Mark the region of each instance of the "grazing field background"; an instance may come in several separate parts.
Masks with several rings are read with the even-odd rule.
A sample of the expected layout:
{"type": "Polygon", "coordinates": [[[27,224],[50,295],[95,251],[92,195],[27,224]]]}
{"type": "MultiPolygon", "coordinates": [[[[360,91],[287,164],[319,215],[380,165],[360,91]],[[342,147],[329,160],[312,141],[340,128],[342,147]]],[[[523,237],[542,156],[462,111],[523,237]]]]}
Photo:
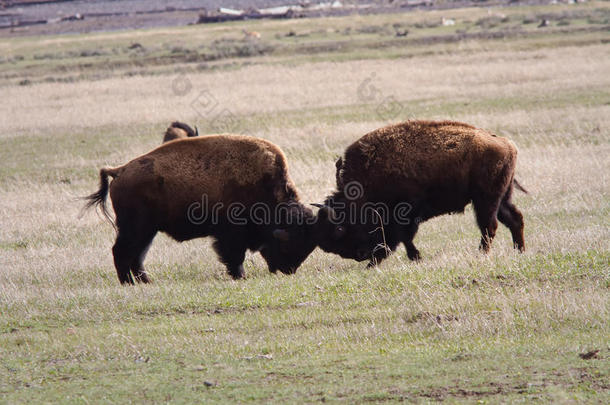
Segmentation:
{"type": "Polygon", "coordinates": [[[76,35],[0,39],[0,402],[128,403],[256,401],[260,402],[383,401],[564,402],[610,403],[610,293],[610,184],[610,90],[609,3],[592,1],[584,4],[484,9],[479,8],[289,21],[268,21],[76,35]],[[334,161],[350,143],[374,128],[411,118],[461,120],[514,140],[519,147],[518,178],[531,194],[515,194],[526,223],[526,254],[514,252],[508,230],[501,226],[489,256],[478,253],[478,230],[470,208],[465,215],[445,216],[423,224],[415,241],[424,256],[420,263],[409,262],[402,247],[376,270],[315,250],[294,276],[271,275],[257,253],[246,256],[246,281],[231,281],[205,239],[179,244],[159,234],[145,262],[154,284],[120,287],[110,255],[115,231],[93,211],[79,218],[83,196],[97,189],[99,167],[122,164],[158,145],[168,124],[175,119],[199,126],[199,133],[238,132],[270,139],[284,149],[304,202],[320,202],[334,187],[334,161]],[[260,33],[261,39],[245,39],[242,28],[260,33]],[[441,18],[454,20],[454,25],[441,25],[441,18]]]}

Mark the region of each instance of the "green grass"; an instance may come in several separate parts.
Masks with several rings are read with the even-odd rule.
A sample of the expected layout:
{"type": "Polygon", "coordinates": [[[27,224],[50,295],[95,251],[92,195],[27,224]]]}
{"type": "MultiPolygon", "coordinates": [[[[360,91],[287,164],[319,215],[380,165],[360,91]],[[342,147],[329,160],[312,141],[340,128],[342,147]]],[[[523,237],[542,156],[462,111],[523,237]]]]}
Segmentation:
{"type": "MultiPolygon", "coordinates": [[[[137,402],[255,400],[259,401],[336,400],[378,400],[464,398],[518,400],[592,400],[607,390],[608,366],[603,360],[584,361],[577,357],[580,352],[607,345],[607,308],[602,313],[589,307],[604,294],[577,303],[580,293],[607,288],[609,257],[590,252],[521,260],[505,259],[476,268],[422,269],[408,265],[397,271],[384,268],[378,272],[356,268],[348,272],[305,273],[290,277],[257,276],[244,282],[189,280],[126,289],[115,286],[115,279],[106,279],[96,287],[84,287],[85,293],[47,301],[44,312],[36,314],[35,303],[26,299],[19,308],[4,308],[23,321],[2,325],[0,337],[6,385],[1,388],[7,402],[85,400],[111,402],[137,398],[137,402]],[[549,305],[556,299],[564,303],[556,312],[549,312],[549,305]],[[587,317],[580,316],[579,306],[592,311],[587,317]]],[[[41,292],[31,294],[32,301],[44,297],[44,284],[30,287],[41,292]]]]}

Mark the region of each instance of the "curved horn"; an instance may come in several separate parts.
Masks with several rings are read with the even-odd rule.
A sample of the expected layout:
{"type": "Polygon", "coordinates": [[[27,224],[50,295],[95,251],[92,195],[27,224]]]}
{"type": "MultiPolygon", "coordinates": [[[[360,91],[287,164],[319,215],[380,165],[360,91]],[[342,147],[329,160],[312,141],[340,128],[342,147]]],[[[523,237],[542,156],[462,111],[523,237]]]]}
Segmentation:
{"type": "Polygon", "coordinates": [[[196,125],[195,127],[195,135],[193,136],[199,136],[198,129],[196,125]]]}
{"type": "Polygon", "coordinates": [[[282,241],[288,241],[290,238],[290,233],[283,229],[275,229],[273,232],[273,237],[282,241]]]}

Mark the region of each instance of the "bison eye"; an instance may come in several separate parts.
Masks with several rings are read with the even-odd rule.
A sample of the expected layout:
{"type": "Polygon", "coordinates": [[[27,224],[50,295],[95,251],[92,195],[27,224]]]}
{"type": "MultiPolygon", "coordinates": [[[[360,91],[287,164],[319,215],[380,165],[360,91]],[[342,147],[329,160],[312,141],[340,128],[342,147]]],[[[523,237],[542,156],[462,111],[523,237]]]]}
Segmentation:
{"type": "Polygon", "coordinates": [[[345,227],[339,225],[335,227],[334,234],[335,239],[337,239],[341,238],[345,235],[346,231],[345,227]]]}

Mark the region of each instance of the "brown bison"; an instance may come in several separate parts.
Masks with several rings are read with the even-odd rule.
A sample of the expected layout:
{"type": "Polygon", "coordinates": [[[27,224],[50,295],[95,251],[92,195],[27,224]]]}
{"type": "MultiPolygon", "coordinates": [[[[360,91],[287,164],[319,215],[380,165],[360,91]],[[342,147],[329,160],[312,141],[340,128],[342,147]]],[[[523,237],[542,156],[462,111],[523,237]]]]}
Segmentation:
{"type": "Polygon", "coordinates": [[[243,263],[246,250],[259,251],[266,261],[271,272],[293,273],[315,247],[310,231],[315,218],[311,211],[300,203],[296,188],[289,176],[285,157],[281,150],[271,142],[247,136],[235,135],[209,135],[168,142],[120,167],[100,169],[100,190],[87,197],[87,208],[98,205],[108,218],[105,201],[109,191],[116,218],[117,237],[113,249],[114,262],[120,282],[133,284],[132,272],[136,281],[146,282],[150,281],[143,268],[143,261],[148,248],[158,231],[164,232],[179,242],[210,235],[215,239],[214,248],[231,276],[236,279],[244,277],[243,263]],[[109,185],[108,176],[114,178],[109,185]]]}
{"type": "Polygon", "coordinates": [[[163,139],[163,143],[171,141],[177,139],[182,139],[192,137],[196,137],[199,135],[196,126],[194,131],[189,125],[181,122],[175,121],[167,128],[163,139]]]}
{"type": "Polygon", "coordinates": [[[337,191],[328,198],[318,213],[319,245],[323,250],[361,261],[371,258],[371,265],[379,262],[401,242],[405,244],[409,259],[418,260],[421,254],[412,242],[421,222],[443,214],[463,212],[466,205],[472,202],[482,236],[480,246],[483,251],[488,251],[497,229],[497,218],[510,229],[515,247],[524,251],[523,216],[511,201],[513,185],[525,192],[514,178],[517,150],[511,141],[467,124],[456,122],[409,121],[375,130],[365,135],[348,147],[343,158],[337,160],[337,191]]]}

